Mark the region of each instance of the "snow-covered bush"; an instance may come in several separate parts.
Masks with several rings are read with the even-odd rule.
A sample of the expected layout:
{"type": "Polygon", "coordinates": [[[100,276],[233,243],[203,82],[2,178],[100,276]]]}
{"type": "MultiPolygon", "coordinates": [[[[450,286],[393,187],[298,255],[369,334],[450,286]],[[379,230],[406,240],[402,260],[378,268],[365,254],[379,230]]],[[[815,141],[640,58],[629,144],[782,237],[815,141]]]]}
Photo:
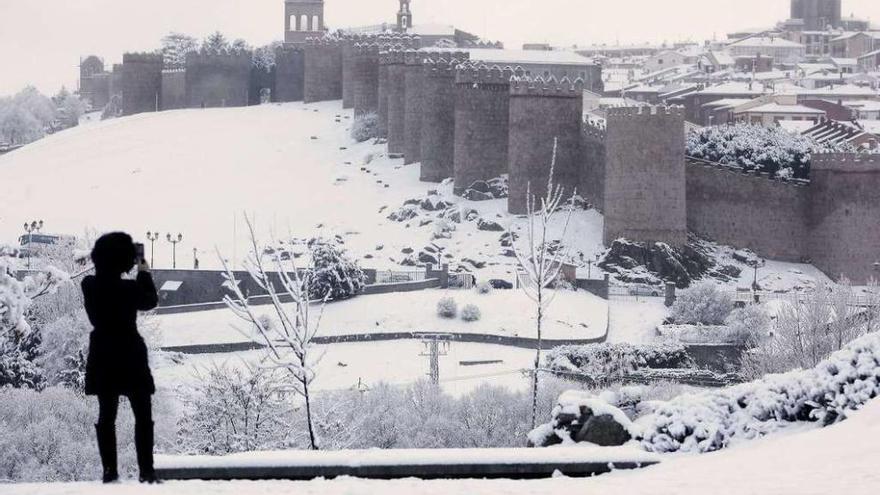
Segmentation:
{"type": "Polygon", "coordinates": [[[366,283],[367,277],[356,261],[349,258],[346,252],[335,242],[320,238],[315,238],[307,242],[312,261],[311,273],[310,296],[316,299],[341,300],[356,296],[361,292],[366,283]]]}
{"type": "Polygon", "coordinates": [[[676,323],[683,324],[721,325],[734,309],[734,301],[731,294],[723,290],[715,283],[707,281],[694,285],[687,289],[682,290],[677,296],[672,308],[672,317],[676,323]]]}
{"type": "Polygon", "coordinates": [[[351,136],[358,142],[362,142],[378,137],[378,114],[370,112],[365,114],[360,115],[355,118],[351,130],[351,136]]]}
{"type": "MultiPolygon", "coordinates": [[[[743,361],[743,372],[748,376],[756,378],[766,374],[784,372],[799,368],[811,368],[833,352],[839,350],[856,338],[867,333],[880,331],[880,320],[876,306],[866,309],[856,304],[856,295],[848,284],[825,286],[820,284],[806,300],[775,301],[775,321],[766,325],[764,331],[756,333],[755,347],[745,354],[743,361]]],[[[876,295],[874,303],[880,302],[876,295]]]]}
{"type": "MultiPolygon", "coordinates": [[[[96,402],[68,389],[53,387],[40,391],[0,387],[0,479],[18,481],[70,481],[99,479],[101,474],[100,459],[97,450],[94,427],[96,411],[96,402]]],[[[123,398],[117,422],[117,438],[119,449],[119,468],[123,476],[133,476],[137,471],[133,440],[133,418],[123,398]]],[[[153,399],[156,428],[157,452],[167,451],[168,447],[164,440],[173,436],[177,414],[170,408],[171,404],[163,394],[156,394],[153,399]]]]}
{"type": "Polygon", "coordinates": [[[286,374],[276,369],[268,369],[257,366],[234,367],[223,364],[215,364],[206,369],[197,371],[195,385],[183,393],[181,398],[187,408],[179,424],[178,443],[185,453],[218,454],[287,447],[287,439],[290,434],[289,413],[293,406],[279,393],[284,391],[286,374]]]}
{"type": "Polygon", "coordinates": [[[471,304],[467,304],[462,308],[461,315],[461,320],[468,322],[472,322],[480,320],[481,316],[481,312],[478,306],[471,304]]]}
{"type": "Polygon", "coordinates": [[[442,318],[451,319],[456,317],[458,312],[457,302],[451,297],[443,297],[438,301],[437,306],[437,315],[442,318]]]}
{"type": "Polygon", "coordinates": [[[769,127],[744,123],[702,128],[689,133],[686,144],[687,154],[693,157],[750,170],[756,170],[774,175],[783,170],[782,176],[804,179],[809,178],[810,162],[812,154],[830,152],[851,152],[856,151],[850,144],[819,143],[813,139],[778,127],[769,127]]]}
{"type": "Polygon", "coordinates": [[[725,320],[725,324],[728,328],[728,334],[732,343],[752,345],[767,335],[771,322],[771,318],[764,306],[757,304],[750,304],[742,308],[735,309],[725,320]]]}
{"type": "Polygon", "coordinates": [[[643,368],[691,368],[692,361],[683,345],[678,343],[667,343],[636,345],[624,343],[603,343],[601,344],[577,345],[555,347],[546,354],[546,367],[562,376],[570,376],[600,383],[606,383],[620,378],[630,372],[643,368]]]}
{"type": "Polygon", "coordinates": [[[41,333],[40,354],[36,361],[42,369],[48,386],[61,386],[80,391],[84,388],[86,358],[88,351],[89,332],[93,329],[84,310],[80,309],[71,314],[65,315],[44,327],[41,333]]]}
{"type": "Polygon", "coordinates": [[[657,452],[689,451],[706,452],[724,448],[736,439],[752,439],[773,431],[788,422],[811,421],[828,425],[845,419],[848,413],[880,395],[880,334],[874,333],[856,340],[810,369],[801,369],[778,375],[770,375],[756,381],[719,390],[683,395],[664,403],[654,404],[654,412],[641,418],[636,422],[639,430],[637,436],[646,450],[657,452]]]}

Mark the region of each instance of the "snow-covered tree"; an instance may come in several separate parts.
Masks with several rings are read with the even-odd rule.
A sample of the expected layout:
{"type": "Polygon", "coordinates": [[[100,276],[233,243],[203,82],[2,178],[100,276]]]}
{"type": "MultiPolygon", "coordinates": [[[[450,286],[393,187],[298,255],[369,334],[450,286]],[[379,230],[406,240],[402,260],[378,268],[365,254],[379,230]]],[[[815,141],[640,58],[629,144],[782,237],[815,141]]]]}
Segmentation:
{"type": "Polygon", "coordinates": [[[0,136],[5,140],[12,144],[24,144],[41,138],[44,134],[43,126],[38,119],[22,107],[10,105],[4,108],[0,108],[0,136]]]}
{"type": "Polygon", "coordinates": [[[171,32],[161,39],[161,46],[160,50],[163,56],[164,67],[168,69],[180,69],[185,67],[186,63],[186,53],[199,50],[199,43],[197,39],[182,33],[171,32]]]}
{"type": "MultiPolygon", "coordinates": [[[[523,239],[525,246],[514,243],[514,252],[520,268],[526,275],[525,283],[521,284],[522,289],[535,304],[536,320],[536,349],[532,388],[532,427],[536,425],[538,406],[538,385],[543,332],[543,323],[544,315],[553,298],[548,292],[551,286],[558,279],[567,250],[558,247],[565,239],[572,213],[572,204],[566,207],[562,186],[554,183],[554,176],[557,154],[558,139],[554,138],[553,150],[549,170],[546,196],[538,199],[531,193],[531,184],[527,184],[526,199],[527,228],[523,239]],[[551,243],[548,230],[560,213],[563,218],[563,227],[558,243],[551,243]]],[[[511,239],[517,238],[510,226],[507,231],[511,239]]],[[[573,203],[574,192],[570,198],[573,203]]]]}
{"type": "Polygon", "coordinates": [[[756,170],[783,177],[804,179],[809,178],[810,161],[813,154],[829,152],[852,152],[856,149],[847,143],[820,143],[809,137],[777,127],[768,127],[746,123],[738,123],[729,125],[706,127],[694,131],[688,134],[686,149],[689,156],[749,170],[756,170]]]}
{"type": "Polygon", "coordinates": [[[179,439],[184,451],[192,453],[213,454],[223,454],[284,447],[286,443],[284,432],[290,429],[292,405],[283,395],[287,376],[282,370],[266,368],[242,362],[240,366],[232,366],[226,363],[219,364],[215,363],[205,369],[197,369],[194,387],[185,391],[180,395],[187,410],[180,422],[179,439]]]}
{"type": "Polygon", "coordinates": [[[744,372],[749,376],[757,378],[767,374],[785,372],[799,368],[812,368],[832,353],[845,347],[848,343],[865,334],[880,331],[880,320],[878,316],[880,297],[876,289],[860,300],[851,286],[847,283],[836,285],[820,285],[804,300],[778,301],[774,321],[769,325],[767,334],[759,335],[756,346],[745,355],[743,362],[744,372]]]}
{"type": "Polygon", "coordinates": [[[211,52],[217,52],[227,50],[230,48],[230,44],[227,38],[220,31],[216,31],[211,34],[202,41],[201,50],[211,52]]]}
{"type": "Polygon", "coordinates": [[[710,325],[722,325],[734,308],[734,303],[732,295],[713,282],[705,281],[679,292],[672,307],[672,316],[677,324],[710,325]]]}
{"type": "Polygon", "coordinates": [[[313,299],[340,300],[356,296],[361,292],[366,282],[366,276],[355,260],[350,259],[345,252],[336,242],[321,238],[313,238],[307,243],[312,263],[311,270],[311,277],[310,294],[313,299]]]}
{"type": "Polygon", "coordinates": [[[272,43],[255,48],[253,52],[253,63],[254,67],[267,71],[271,70],[276,65],[275,56],[276,49],[282,45],[282,42],[278,41],[271,42],[272,43]]]}
{"type": "Polygon", "coordinates": [[[265,260],[267,249],[259,244],[251,218],[245,217],[249,232],[252,250],[244,264],[251,278],[268,296],[274,316],[272,324],[250,305],[248,297],[240,288],[235,274],[224,258],[220,256],[225,272],[225,287],[233,294],[225,296],[224,301],[233,313],[247,323],[246,327],[238,329],[244,336],[265,347],[268,366],[286,371],[290,376],[291,388],[304,400],[307,429],[310,449],[319,449],[312,411],[312,394],[310,388],[316,376],[316,367],[322,356],[315,352],[314,340],[320,325],[320,315],[313,316],[309,297],[312,284],[312,273],[307,270],[299,271],[292,256],[282,261],[281,249],[267,250],[273,253],[271,260],[265,260]]]}
{"type": "Polygon", "coordinates": [[[234,51],[247,51],[251,50],[251,46],[243,39],[237,37],[230,45],[230,49],[234,51]]]}

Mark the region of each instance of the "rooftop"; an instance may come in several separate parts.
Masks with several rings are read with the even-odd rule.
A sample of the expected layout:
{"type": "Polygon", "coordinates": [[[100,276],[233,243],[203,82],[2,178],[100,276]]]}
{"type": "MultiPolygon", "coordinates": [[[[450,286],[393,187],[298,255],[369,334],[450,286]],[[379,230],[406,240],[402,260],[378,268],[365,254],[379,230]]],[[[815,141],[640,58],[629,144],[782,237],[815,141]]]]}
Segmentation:
{"type": "MultiPolygon", "coordinates": [[[[439,50],[444,51],[460,52],[464,51],[469,52],[471,60],[480,61],[489,64],[511,65],[520,64],[575,65],[582,66],[590,65],[592,60],[571,51],[553,50],[549,51],[537,50],[525,50],[478,48],[466,49],[457,49],[439,50]]],[[[438,48],[423,48],[422,51],[438,51],[438,48]]]]}
{"type": "Polygon", "coordinates": [[[748,47],[787,47],[794,48],[803,47],[804,45],[781,38],[775,37],[754,37],[732,42],[727,46],[748,47]]]}
{"type": "Polygon", "coordinates": [[[825,111],[808,107],[801,105],[786,105],[773,102],[751,108],[742,111],[742,113],[760,113],[783,114],[800,114],[825,115],[825,111]]]}

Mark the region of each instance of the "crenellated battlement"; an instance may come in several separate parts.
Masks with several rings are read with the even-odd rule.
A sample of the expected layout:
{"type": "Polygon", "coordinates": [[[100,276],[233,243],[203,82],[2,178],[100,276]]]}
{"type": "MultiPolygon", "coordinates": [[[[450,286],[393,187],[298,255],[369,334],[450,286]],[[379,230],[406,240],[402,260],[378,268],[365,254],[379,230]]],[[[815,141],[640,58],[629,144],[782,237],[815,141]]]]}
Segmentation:
{"type": "Polygon", "coordinates": [[[424,62],[426,55],[418,50],[409,49],[404,52],[404,63],[408,66],[421,66],[424,62]]]}
{"type": "Polygon", "coordinates": [[[691,157],[685,157],[685,163],[690,167],[702,167],[715,170],[720,172],[738,176],[744,180],[758,180],[772,183],[782,187],[807,187],[811,184],[809,180],[789,178],[773,175],[755,170],[746,170],[740,167],[723,164],[691,157]]]}
{"type": "Polygon", "coordinates": [[[880,173],[880,154],[876,153],[825,153],[812,155],[811,168],[814,171],[823,170],[846,173],[856,173],[875,172],[880,173]]]}
{"type": "Polygon", "coordinates": [[[546,78],[541,77],[515,76],[510,80],[510,92],[511,96],[528,96],[551,97],[574,98],[583,98],[584,83],[582,79],[578,78],[573,81],[566,77],[558,80],[553,76],[546,78]]]}
{"type": "Polygon", "coordinates": [[[513,77],[524,74],[523,68],[514,69],[508,66],[503,68],[498,65],[494,65],[490,66],[483,63],[466,62],[459,65],[456,74],[456,84],[502,85],[509,86],[513,77]]]}
{"type": "Polygon", "coordinates": [[[385,50],[379,53],[379,63],[383,65],[403,65],[405,62],[405,51],[401,45],[395,45],[387,50],[385,50]]]}
{"type": "Polygon", "coordinates": [[[640,105],[642,106],[620,107],[607,108],[606,113],[607,119],[646,118],[669,117],[680,118],[684,118],[684,107],[678,106],[668,106],[640,105]]]}
{"type": "Polygon", "coordinates": [[[161,53],[145,52],[132,52],[123,54],[123,64],[143,63],[144,64],[163,64],[163,57],[161,53]]]}
{"type": "Polygon", "coordinates": [[[355,55],[366,56],[378,56],[380,52],[387,49],[384,45],[376,42],[369,42],[367,43],[358,43],[354,45],[353,50],[355,55]]]}
{"type": "Polygon", "coordinates": [[[187,66],[196,65],[231,66],[246,67],[250,67],[252,59],[252,52],[247,50],[233,51],[222,50],[216,51],[204,51],[195,51],[187,53],[186,58],[186,62],[187,66]]]}
{"type": "Polygon", "coordinates": [[[305,43],[307,47],[338,47],[342,45],[343,40],[337,36],[331,35],[320,37],[307,37],[305,43]]]}
{"type": "Polygon", "coordinates": [[[603,144],[607,136],[606,127],[598,122],[590,120],[583,120],[581,126],[581,131],[583,136],[593,141],[599,142],[603,144]]]}
{"type": "Polygon", "coordinates": [[[437,59],[431,58],[427,58],[423,65],[425,77],[432,77],[455,78],[458,66],[462,63],[463,60],[456,58],[448,59],[441,57],[437,59]]]}

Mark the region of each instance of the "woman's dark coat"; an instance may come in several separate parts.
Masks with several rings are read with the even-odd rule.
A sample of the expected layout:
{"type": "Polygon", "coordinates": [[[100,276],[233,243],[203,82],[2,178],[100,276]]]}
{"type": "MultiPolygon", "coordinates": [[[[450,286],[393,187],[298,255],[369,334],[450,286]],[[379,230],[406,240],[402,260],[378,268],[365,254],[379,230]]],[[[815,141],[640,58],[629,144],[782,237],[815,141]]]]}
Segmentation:
{"type": "Polygon", "coordinates": [[[145,271],[138,273],[136,280],[125,280],[118,277],[86,276],[81,284],[87,314],[94,328],[90,335],[90,345],[86,369],[85,392],[89,395],[124,395],[153,394],[156,390],[149,367],[146,346],[138,331],[136,321],[138,311],[152,310],[158,303],[158,295],[151,275],[145,271]]]}

